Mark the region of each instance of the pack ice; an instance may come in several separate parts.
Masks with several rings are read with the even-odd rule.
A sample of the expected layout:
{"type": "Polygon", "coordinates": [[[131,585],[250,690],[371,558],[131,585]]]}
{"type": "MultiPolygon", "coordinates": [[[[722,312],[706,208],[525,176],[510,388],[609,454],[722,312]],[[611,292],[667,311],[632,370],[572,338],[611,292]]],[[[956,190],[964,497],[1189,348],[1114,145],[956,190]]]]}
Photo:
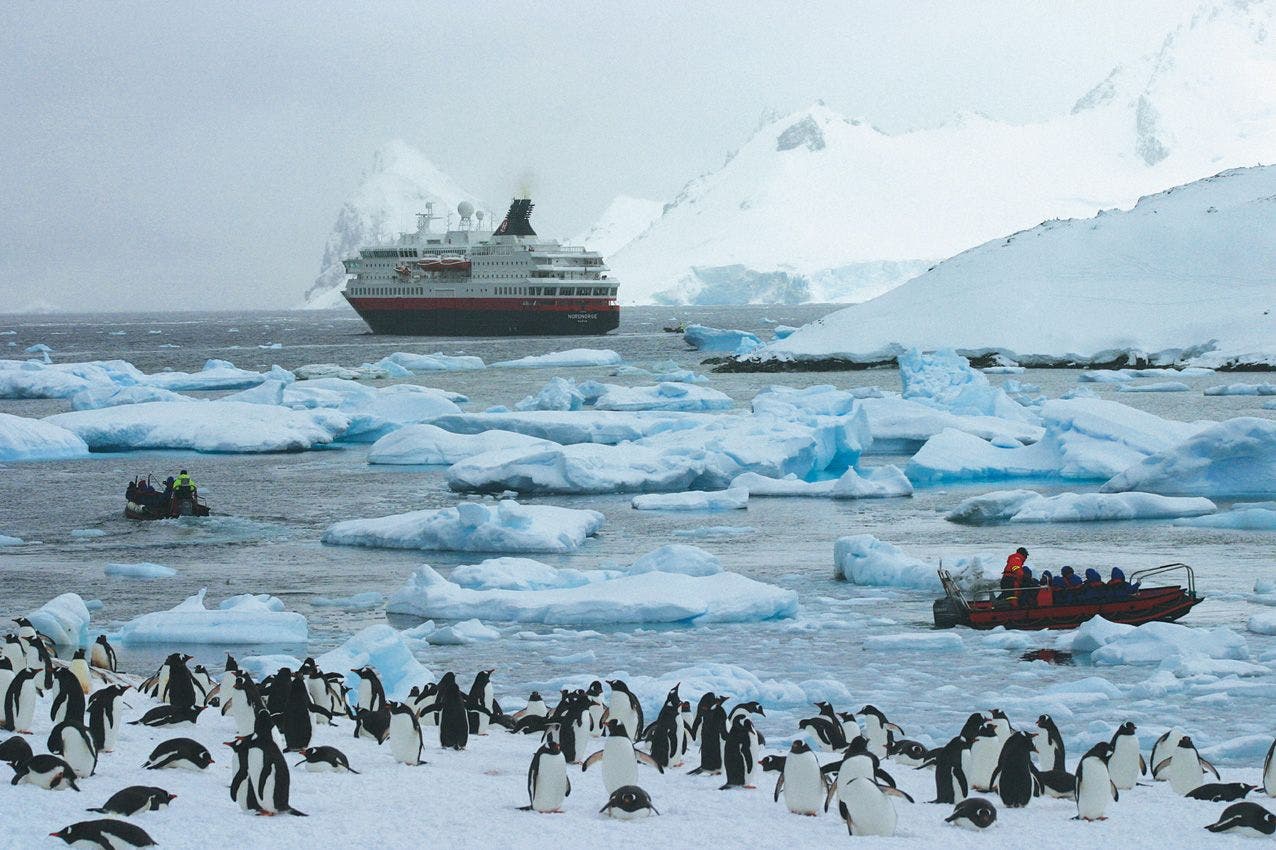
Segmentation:
{"type": "MultiPolygon", "coordinates": [[[[939,591],[940,587],[937,572],[938,564],[933,565],[906,553],[894,545],[868,534],[839,537],[834,546],[834,577],[859,585],[896,587],[939,591]]],[[[956,558],[946,568],[961,585],[968,586],[1000,576],[1000,569],[991,556],[978,555],[968,558],[956,558]]]]}
{"type": "Polygon", "coordinates": [[[202,589],[171,609],[144,614],[124,624],[114,638],[123,644],[305,644],[308,637],[308,627],[305,617],[298,613],[285,611],[283,603],[273,596],[245,594],[224,600],[218,608],[210,609],[205,606],[206,589],[202,589]]]}
{"type": "Polygon", "coordinates": [[[1014,523],[1084,522],[1101,521],[1167,519],[1201,516],[1214,513],[1218,506],[1204,497],[1169,497],[1148,493],[1065,493],[1049,496],[1030,490],[993,491],[965,499],[945,516],[950,522],[971,525],[986,525],[1006,522],[1014,523]]]}
{"type": "Polygon", "coordinates": [[[450,465],[479,454],[506,449],[525,449],[549,447],[555,444],[548,441],[514,432],[498,430],[485,431],[475,434],[457,434],[430,424],[411,424],[379,438],[369,449],[367,459],[370,464],[393,464],[450,465]]]}
{"type": "Polygon", "coordinates": [[[0,462],[61,460],[88,457],[89,447],[77,434],[47,421],[0,413],[0,462]]]}
{"type": "Polygon", "coordinates": [[[1239,417],[1209,427],[1177,444],[1150,455],[1116,474],[1102,488],[1105,493],[1137,490],[1173,495],[1202,495],[1218,498],[1276,497],[1276,421],[1253,417],[1239,417]]]}

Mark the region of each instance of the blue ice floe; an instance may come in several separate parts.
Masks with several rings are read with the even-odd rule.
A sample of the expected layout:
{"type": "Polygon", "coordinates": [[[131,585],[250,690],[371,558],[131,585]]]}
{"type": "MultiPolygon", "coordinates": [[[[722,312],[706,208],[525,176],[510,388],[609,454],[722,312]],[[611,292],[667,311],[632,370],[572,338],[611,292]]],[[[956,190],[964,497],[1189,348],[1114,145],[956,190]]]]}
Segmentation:
{"type": "Polygon", "coordinates": [[[88,647],[89,643],[89,633],[90,613],[84,601],[78,594],[69,592],[61,594],[26,616],[36,631],[47,636],[60,646],[88,647]]]}
{"type": "Polygon", "coordinates": [[[746,354],[763,344],[756,334],[741,330],[720,329],[698,324],[691,324],[684,329],[683,338],[688,346],[706,353],[746,354]]]}
{"type": "Polygon", "coordinates": [[[122,644],[304,644],[309,636],[306,618],[298,613],[281,610],[282,603],[272,597],[255,595],[241,595],[224,601],[221,607],[210,609],[205,606],[205,588],[171,609],[144,614],[124,624],[114,638],[122,644]]]}
{"type": "Polygon", "coordinates": [[[27,418],[0,412],[0,462],[64,460],[88,457],[90,448],[81,437],[71,431],[43,420],[27,418]]]}
{"type": "Polygon", "coordinates": [[[146,579],[152,579],[170,577],[177,575],[177,570],[163,565],[149,562],[142,562],[138,563],[107,563],[104,569],[105,575],[115,577],[146,579]]]}
{"type": "Polygon", "coordinates": [[[1174,495],[1202,495],[1215,498],[1243,498],[1276,496],[1276,421],[1254,417],[1240,417],[1222,422],[1199,432],[1183,441],[1149,456],[1112,477],[1102,488],[1105,493],[1135,490],[1174,495]]]}
{"type": "Polygon", "coordinates": [[[994,491],[965,499],[945,516],[950,522],[971,525],[987,525],[1001,523],[1093,522],[1098,521],[1168,519],[1183,517],[1197,517],[1214,513],[1217,508],[1213,502],[1203,497],[1170,497],[1147,493],[1068,493],[1046,496],[1031,490],[994,491]]]}

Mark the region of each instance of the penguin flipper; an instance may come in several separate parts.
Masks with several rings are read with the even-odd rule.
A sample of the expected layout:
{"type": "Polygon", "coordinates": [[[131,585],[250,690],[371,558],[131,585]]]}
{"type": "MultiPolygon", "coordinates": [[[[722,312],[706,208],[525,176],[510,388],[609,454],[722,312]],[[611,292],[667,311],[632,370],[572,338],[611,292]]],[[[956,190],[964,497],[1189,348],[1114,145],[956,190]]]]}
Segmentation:
{"type": "Polygon", "coordinates": [[[824,812],[828,813],[832,801],[836,795],[837,788],[836,783],[830,783],[825,798],[824,812]]]}
{"type": "Polygon", "coordinates": [[[1148,771],[1147,767],[1147,763],[1145,759],[1140,752],[1139,759],[1140,771],[1141,775],[1146,775],[1148,771]]]}
{"type": "Polygon", "coordinates": [[[767,743],[764,735],[760,731],[756,732],[759,744],[764,747],[767,743]]]}
{"type": "Polygon", "coordinates": [[[1217,769],[1212,763],[1200,757],[1199,761],[1202,766],[1214,775],[1215,778],[1221,781],[1221,778],[1217,769]]]}
{"type": "Polygon", "coordinates": [[[1160,772],[1168,766],[1172,759],[1170,758],[1166,758],[1153,767],[1153,774],[1154,778],[1159,777],[1160,772]]]}
{"type": "Polygon", "coordinates": [[[1206,826],[1205,828],[1212,832],[1223,832],[1239,824],[1241,819],[1237,816],[1233,816],[1220,820],[1215,823],[1206,826]]]}
{"type": "Polygon", "coordinates": [[[570,796],[571,792],[571,787],[570,778],[565,776],[565,784],[566,782],[565,795],[563,796],[570,796]]]}
{"type": "Polygon", "coordinates": [[[963,798],[969,796],[969,785],[963,769],[957,764],[953,769],[953,777],[959,784],[963,794],[963,798]]]}
{"type": "Polygon", "coordinates": [[[906,800],[910,803],[915,803],[914,797],[905,792],[892,786],[883,786],[879,784],[878,788],[884,795],[900,797],[906,800]]]}
{"type": "Polygon", "coordinates": [[[784,774],[781,770],[774,790],[773,801],[778,802],[784,782],[784,774]]]}
{"type": "Polygon", "coordinates": [[[663,766],[660,764],[648,754],[635,749],[635,756],[638,761],[649,766],[655,767],[662,775],[664,771],[663,766]]]}
{"type": "Polygon", "coordinates": [[[1119,801],[1119,791],[1116,786],[1114,782],[1110,782],[1113,798],[1114,801],[1119,801]]]}
{"type": "Polygon", "coordinates": [[[585,759],[582,763],[582,772],[584,772],[591,766],[599,761],[603,758],[604,750],[599,750],[585,759]]]}
{"type": "Polygon", "coordinates": [[[897,784],[893,777],[886,771],[884,769],[878,768],[876,771],[876,776],[882,780],[887,786],[894,788],[897,784]]]}
{"type": "Polygon", "coordinates": [[[518,810],[526,812],[528,811],[532,811],[533,808],[531,804],[527,805],[518,807],[518,810]]]}
{"type": "Polygon", "coordinates": [[[1001,771],[1000,766],[994,769],[989,780],[989,788],[995,791],[999,791],[998,785],[997,781],[1001,771]]]}

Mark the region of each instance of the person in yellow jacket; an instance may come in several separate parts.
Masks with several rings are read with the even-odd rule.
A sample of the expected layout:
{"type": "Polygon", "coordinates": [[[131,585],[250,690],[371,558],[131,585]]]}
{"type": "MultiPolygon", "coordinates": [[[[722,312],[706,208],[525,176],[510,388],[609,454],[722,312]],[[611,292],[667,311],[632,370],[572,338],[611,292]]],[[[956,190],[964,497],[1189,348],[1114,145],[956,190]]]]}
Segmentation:
{"type": "Polygon", "coordinates": [[[196,485],[186,469],[182,469],[174,481],[173,488],[173,492],[179,496],[194,496],[196,492],[196,485]]]}

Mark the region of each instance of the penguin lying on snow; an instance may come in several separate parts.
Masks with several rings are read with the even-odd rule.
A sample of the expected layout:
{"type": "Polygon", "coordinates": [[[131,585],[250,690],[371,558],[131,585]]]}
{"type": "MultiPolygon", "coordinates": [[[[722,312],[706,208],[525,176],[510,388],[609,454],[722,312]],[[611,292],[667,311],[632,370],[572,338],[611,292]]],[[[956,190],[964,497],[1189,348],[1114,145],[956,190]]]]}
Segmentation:
{"type": "Polygon", "coordinates": [[[128,725],[144,725],[150,727],[157,727],[189,723],[193,725],[197,723],[198,716],[204,710],[204,706],[184,706],[160,705],[147,710],[140,719],[128,722],[128,725]]]}
{"type": "Polygon", "coordinates": [[[974,830],[986,829],[996,821],[997,815],[995,806],[989,801],[983,798],[971,797],[957,804],[953,811],[944,821],[963,828],[974,830]]]}
{"type": "Polygon", "coordinates": [[[141,828],[125,821],[110,819],[98,819],[75,823],[49,835],[63,840],[66,844],[78,847],[91,848],[96,847],[105,850],[120,850],[127,847],[143,847],[156,846],[156,842],[141,828]]]}
{"type": "Polygon", "coordinates": [[[87,811],[105,814],[113,814],[132,816],[145,811],[157,811],[168,806],[176,796],[161,788],[150,786],[129,786],[115,793],[100,807],[86,809],[87,811]]]}
{"type": "Polygon", "coordinates": [[[75,782],[75,772],[69,764],[56,756],[45,754],[38,754],[15,766],[15,773],[10,785],[29,784],[48,790],[62,790],[69,788],[78,792],[80,790],[75,782]]]}
{"type": "Polygon", "coordinates": [[[659,815],[659,811],[655,808],[649,794],[639,786],[627,785],[616,789],[610,796],[600,813],[612,818],[622,820],[630,820],[646,817],[652,814],[659,815]]]}
{"type": "Polygon", "coordinates": [[[32,757],[33,753],[31,746],[23,736],[15,735],[0,743],[0,762],[4,762],[16,769],[18,765],[32,757]]]}
{"type": "Polygon", "coordinates": [[[1204,827],[1209,831],[1219,833],[1232,833],[1256,837],[1270,836],[1276,833],[1276,816],[1260,805],[1250,802],[1238,802],[1227,807],[1216,822],[1204,827]]]}
{"type": "Polygon", "coordinates": [[[1201,785],[1184,796],[1189,798],[1214,802],[1230,802],[1243,799],[1251,792],[1255,790],[1260,786],[1237,782],[1232,783],[1212,783],[1201,785]]]}
{"type": "Polygon", "coordinates": [[[171,769],[204,770],[215,761],[204,745],[190,738],[175,738],[163,742],[154,749],[143,765],[147,769],[171,769]]]}
{"type": "Polygon", "coordinates": [[[296,763],[293,767],[306,765],[307,770],[314,772],[347,772],[358,774],[360,772],[350,767],[346,755],[336,748],[331,746],[316,746],[302,749],[297,752],[303,757],[303,761],[296,763]]]}

